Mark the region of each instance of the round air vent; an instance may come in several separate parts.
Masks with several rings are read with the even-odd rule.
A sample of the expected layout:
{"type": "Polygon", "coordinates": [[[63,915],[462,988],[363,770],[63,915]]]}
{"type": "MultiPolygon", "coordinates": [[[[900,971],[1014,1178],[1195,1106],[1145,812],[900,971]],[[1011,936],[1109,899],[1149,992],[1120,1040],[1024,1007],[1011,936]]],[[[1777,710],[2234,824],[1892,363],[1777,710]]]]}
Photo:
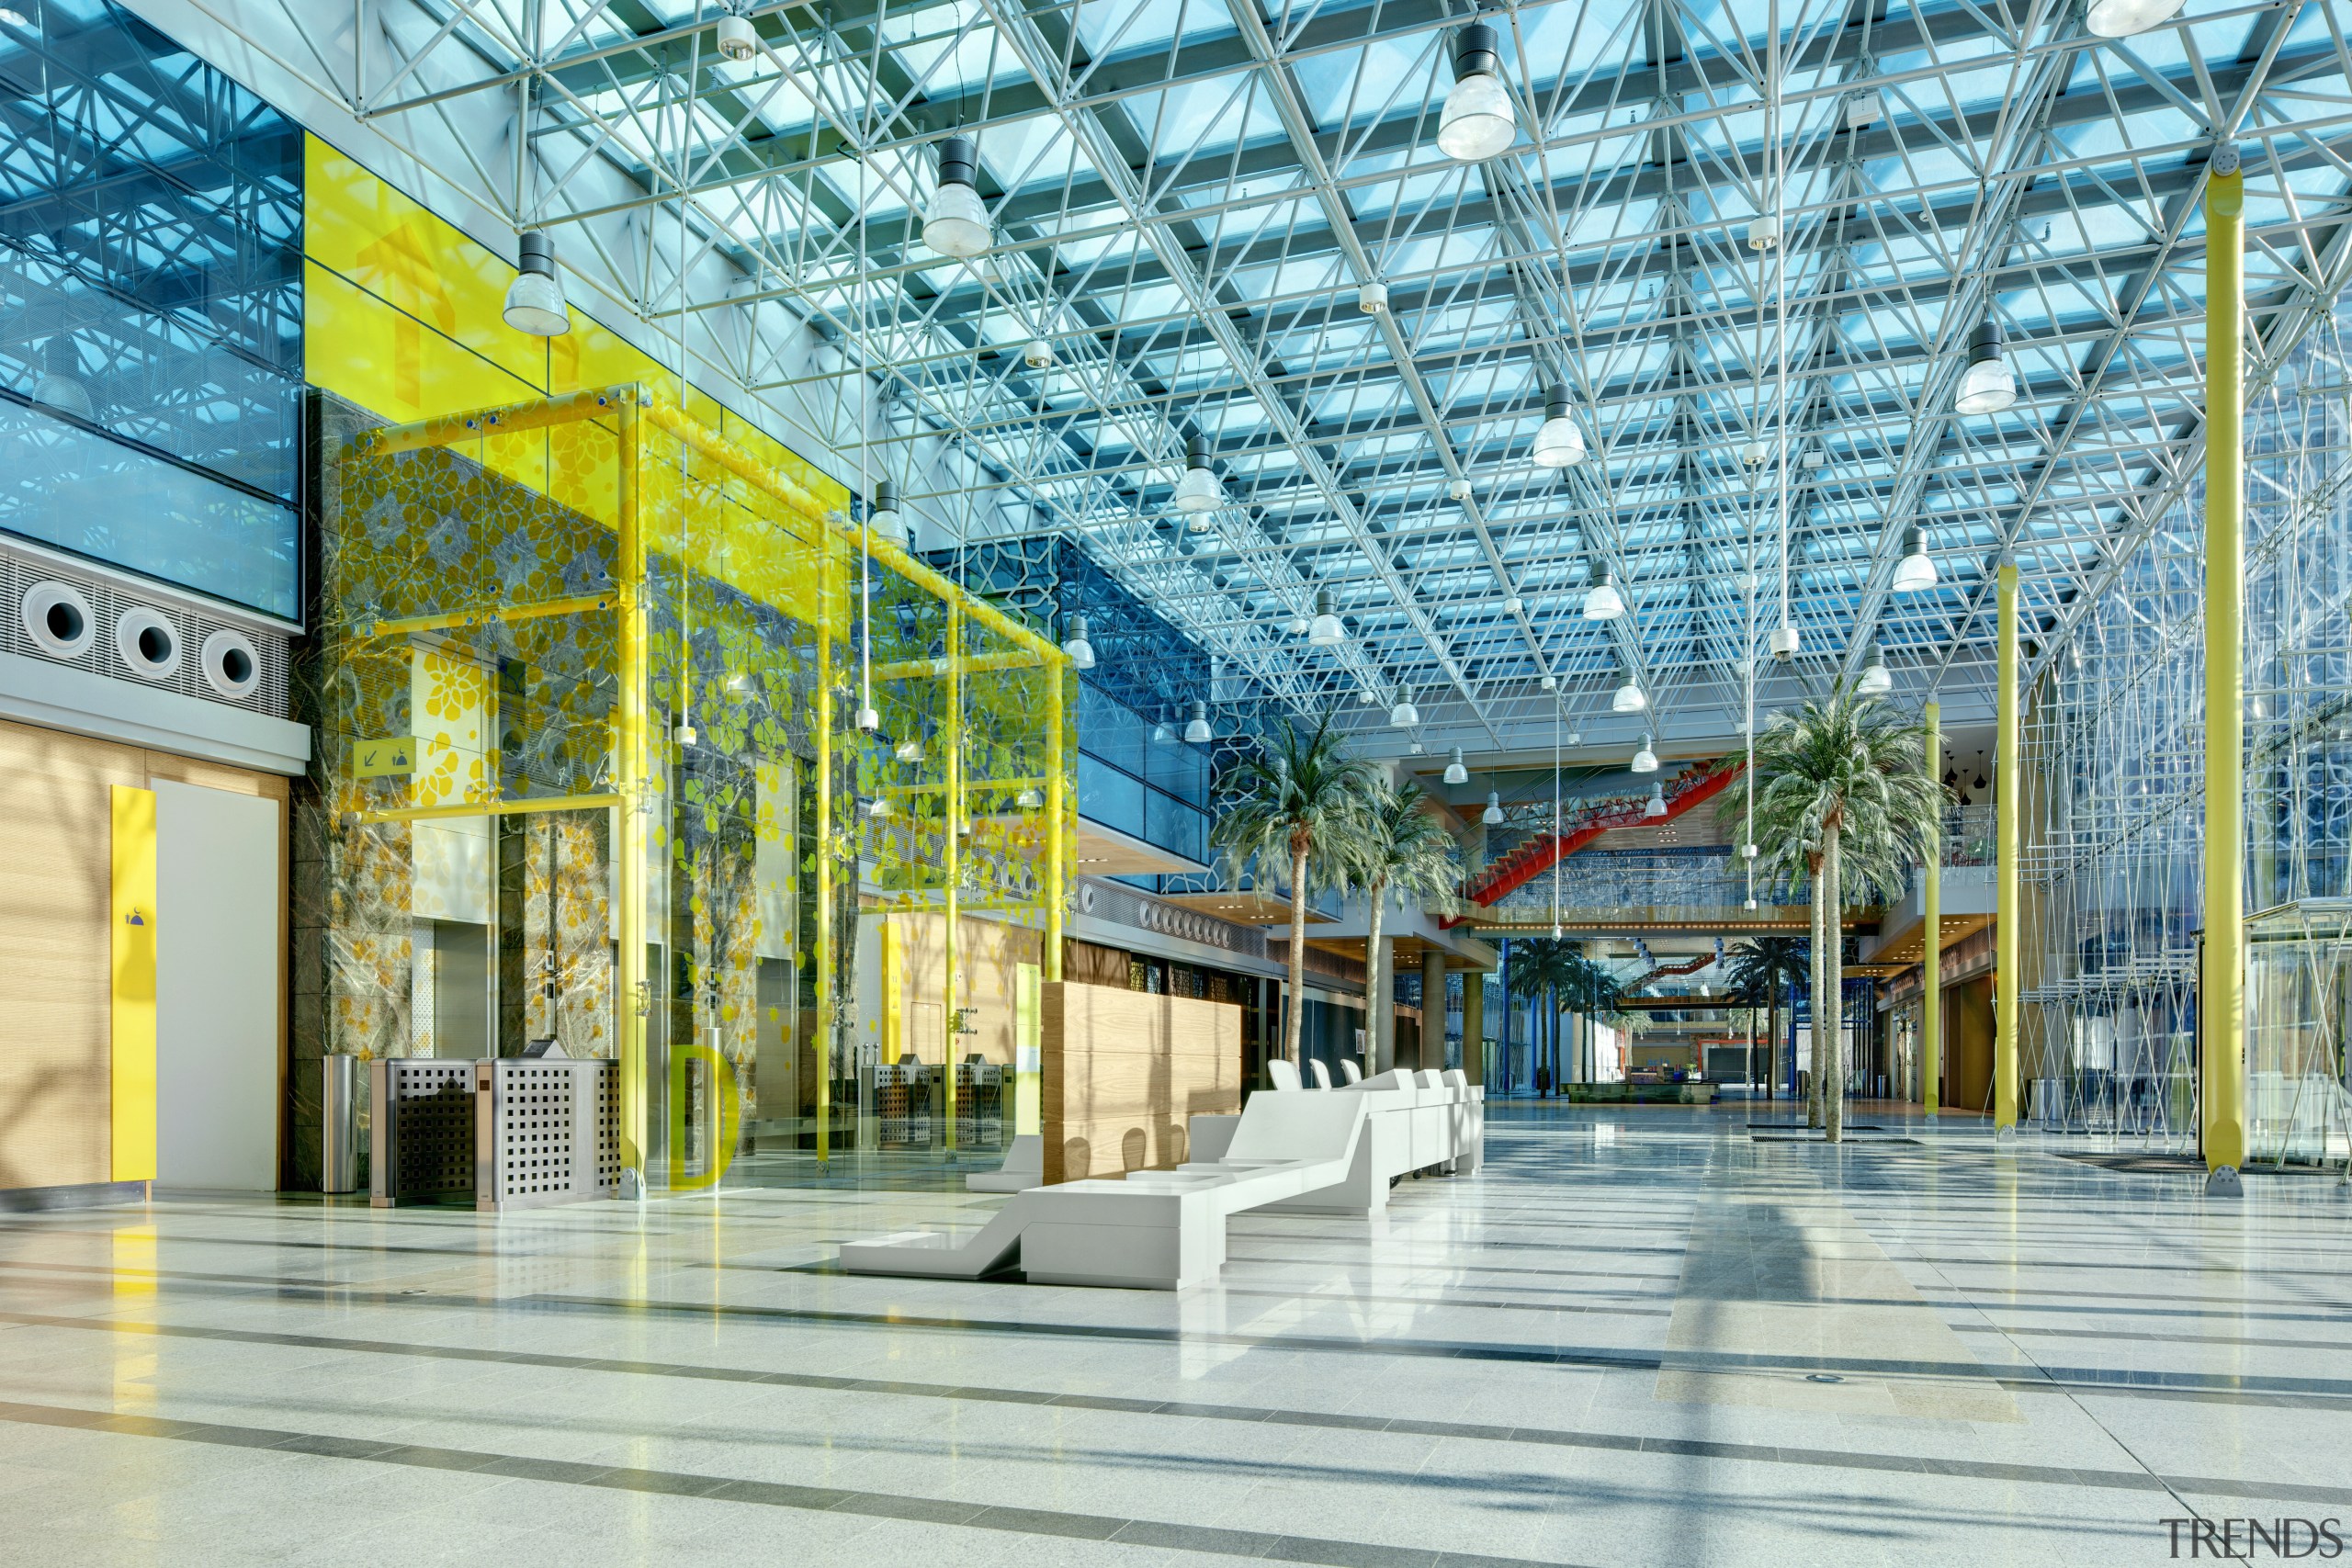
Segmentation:
{"type": "Polygon", "coordinates": [[[43,652],[59,659],[77,659],[87,652],[96,639],[96,621],[90,605],[79,588],[60,581],[46,581],[34,585],[25,595],[19,609],[25,635],[43,652]]]}
{"type": "Polygon", "coordinates": [[[260,674],[258,655],[251,643],[241,632],[220,627],[206,637],[201,649],[201,668],[207,683],[218,695],[232,700],[243,700],[251,696],[257,687],[260,674]]]}
{"type": "Polygon", "coordinates": [[[179,632],[175,624],[162,614],[146,606],[133,606],[123,611],[117,618],[114,634],[117,651],[131,672],[142,678],[158,682],[170,680],[177,671],[181,656],[179,632]]]}

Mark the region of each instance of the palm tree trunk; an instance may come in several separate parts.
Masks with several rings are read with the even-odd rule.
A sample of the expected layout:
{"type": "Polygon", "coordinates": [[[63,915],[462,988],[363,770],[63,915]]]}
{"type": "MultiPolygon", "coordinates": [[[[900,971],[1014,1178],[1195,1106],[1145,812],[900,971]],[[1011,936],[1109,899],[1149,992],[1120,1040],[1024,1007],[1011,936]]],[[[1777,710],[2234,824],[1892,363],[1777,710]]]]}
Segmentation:
{"type": "Polygon", "coordinates": [[[1824,1126],[1823,1043],[1824,955],[1826,948],[1824,874],[1826,863],[1826,857],[1816,860],[1813,874],[1810,952],[1812,996],[1809,1062],[1808,1128],[1817,1129],[1824,1126]]]}
{"type": "Polygon", "coordinates": [[[1381,947],[1381,930],[1385,887],[1379,884],[1372,886],[1366,957],[1367,1024],[1364,1055],[1364,1073],[1368,1078],[1396,1064],[1382,1059],[1383,1021],[1392,1035],[1395,1007],[1393,980],[1386,976],[1381,947]]]}
{"type": "MultiPolygon", "coordinates": [[[[1833,1144],[1847,1134],[1847,998],[1844,995],[1844,940],[1837,922],[1837,823],[1833,820],[1820,845],[1820,887],[1827,897],[1827,921],[1831,936],[1820,953],[1820,970],[1826,977],[1826,996],[1830,1001],[1830,1026],[1822,1051],[1831,1073],[1823,1090],[1823,1122],[1833,1144]]],[[[1823,1040],[1823,1030],[1816,1026],[1813,1037],[1823,1040]]],[[[1813,1018],[1820,1018],[1820,1009],[1815,1005],[1813,1018]]]]}
{"type": "Polygon", "coordinates": [[[1286,1051],[1289,1061],[1303,1073],[1302,1026],[1304,1005],[1304,945],[1306,922],[1308,845],[1299,843],[1294,845],[1288,971],[1289,992],[1286,1022],[1286,1051]]]}
{"type": "Polygon", "coordinates": [[[1767,1088],[1767,1098],[1775,1098],[1770,1091],[1776,1083],[1778,1043],[1778,1004],[1779,995],[1778,976],[1767,974],[1769,1021],[1766,1051],[1765,1071],[1761,1081],[1767,1088]]]}

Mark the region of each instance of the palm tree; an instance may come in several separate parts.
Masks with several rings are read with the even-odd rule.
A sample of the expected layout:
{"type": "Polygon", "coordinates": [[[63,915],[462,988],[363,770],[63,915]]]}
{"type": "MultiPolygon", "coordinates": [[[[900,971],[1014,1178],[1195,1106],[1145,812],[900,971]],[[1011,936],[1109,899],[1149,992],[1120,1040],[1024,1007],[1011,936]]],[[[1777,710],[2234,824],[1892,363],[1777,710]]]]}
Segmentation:
{"type": "MultiPolygon", "coordinates": [[[[1360,825],[1348,838],[1344,879],[1367,896],[1370,908],[1367,947],[1367,997],[1370,1007],[1389,1005],[1394,985],[1383,961],[1380,938],[1385,901],[1391,892],[1421,898],[1451,894],[1461,879],[1457,845],[1430,809],[1426,793],[1417,783],[1396,787],[1375,773],[1364,786],[1360,825]]],[[[1442,1027],[1442,998],[1433,1010],[1430,998],[1423,998],[1423,1028],[1426,1036],[1433,1016],[1442,1027]]],[[[1366,1076],[1386,1065],[1368,1059],[1376,1048],[1377,1027],[1368,1030],[1366,1076]]]]}
{"type": "Polygon", "coordinates": [[[1363,828],[1365,794],[1374,775],[1369,764],[1344,756],[1340,737],[1330,732],[1328,717],[1308,736],[1284,720],[1231,771],[1222,788],[1227,805],[1213,831],[1212,841],[1226,851],[1235,870],[1254,861],[1288,858],[1291,904],[1285,1050],[1294,1066],[1301,1065],[1305,933],[1312,870],[1320,869],[1334,881],[1360,859],[1354,845],[1363,828]]]}
{"type": "Polygon", "coordinates": [[[1559,1084],[1561,1012],[1567,1007],[1589,1018],[1612,1016],[1620,1010],[1621,997],[1618,986],[1607,971],[1587,958],[1574,941],[1561,938],[1538,937],[1514,942],[1508,978],[1510,988],[1521,996],[1550,996],[1550,1059],[1554,1085],[1559,1084]]]}
{"type": "MultiPolygon", "coordinates": [[[[1802,981],[1807,969],[1807,943],[1803,940],[1786,937],[1757,937],[1732,950],[1728,976],[1737,998],[1751,1010],[1761,1005],[1768,1010],[1766,1082],[1774,1081],[1773,1064],[1779,1043],[1779,1001],[1783,982],[1802,981]]],[[[1749,1077],[1752,1085],[1756,1077],[1751,1055],[1749,1077]]]]}
{"type": "Polygon", "coordinates": [[[1807,1119],[1835,1143],[1842,1138],[1843,1052],[1839,1041],[1842,938],[1839,913],[1846,900],[1897,897],[1912,866],[1931,853],[1939,807],[1939,789],[1923,766],[1924,729],[1919,721],[1891,712],[1840,680],[1825,697],[1777,716],[1754,743],[1759,784],[1753,807],[1754,835],[1770,869],[1785,875],[1792,886],[1809,880],[1812,892],[1813,1100],[1807,1119]]]}

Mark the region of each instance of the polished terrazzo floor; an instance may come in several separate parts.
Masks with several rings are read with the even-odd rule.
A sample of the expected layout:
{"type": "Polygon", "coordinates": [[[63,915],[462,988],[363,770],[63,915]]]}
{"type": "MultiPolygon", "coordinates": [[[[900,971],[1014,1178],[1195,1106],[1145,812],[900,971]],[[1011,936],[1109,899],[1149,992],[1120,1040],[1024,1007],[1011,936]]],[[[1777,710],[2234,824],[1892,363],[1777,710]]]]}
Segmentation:
{"type": "Polygon", "coordinates": [[[2352,1517],[2352,1192],[2330,1177],[2260,1177],[2238,1203],[2204,1200],[2192,1175],[2120,1173],[2058,1156],[2033,1136],[1998,1147],[1978,1121],[1934,1127],[1872,1111],[1885,1134],[1839,1151],[1753,1134],[1749,1109],[1595,1111],[1498,1105],[1480,1177],[1402,1184],[1385,1221],[1238,1218],[1223,1284],[1182,1295],[850,1279],[828,1267],[837,1240],[973,1213],[994,1200],[899,1191],[747,1190],[639,1207],[606,1204],[515,1214],[186,1198],[144,1208],[0,1218],[0,1562],[67,1565],[315,1562],[984,1564],[1213,1564],[1248,1558],[1332,1564],[2112,1564],[2188,1560],[2175,1519],[2352,1517]]]}

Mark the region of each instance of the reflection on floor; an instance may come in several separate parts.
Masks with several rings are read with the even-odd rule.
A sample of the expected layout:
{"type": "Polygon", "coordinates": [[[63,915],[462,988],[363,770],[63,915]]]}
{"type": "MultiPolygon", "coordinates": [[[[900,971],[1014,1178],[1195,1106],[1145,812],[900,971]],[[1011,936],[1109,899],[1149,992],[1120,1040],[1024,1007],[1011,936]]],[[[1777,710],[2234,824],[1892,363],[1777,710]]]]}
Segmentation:
{"type": "Polygon", "coordinates": [[[514,1214],[194,1200],[0,1222],[0,1562],[107,1565],[279,1562],[714,1563],[1201,1564],[1254,1557],[1330,1564],[2120,1563],[2168,1561],[2166,1519],[2352,1515],[2352,1357],[2343,1197],[2331,1180],[2252,1180],[2241,1203],[2206,1202],[2192,1174],[2123,1174],[1881,1107],[1868,1120],[1905,1140],[1838,1149],[1752,1137],[1747,1109],[1585,1109],[1498,1104],[1481,1178],[1406,1183],[1384,1222],[1240,1217],[1222,1285],[1182,1295],[844,1278],[827,1267],[834,1242],[999,1202],[956,1193],[770,1190],[514,1214]]]}

